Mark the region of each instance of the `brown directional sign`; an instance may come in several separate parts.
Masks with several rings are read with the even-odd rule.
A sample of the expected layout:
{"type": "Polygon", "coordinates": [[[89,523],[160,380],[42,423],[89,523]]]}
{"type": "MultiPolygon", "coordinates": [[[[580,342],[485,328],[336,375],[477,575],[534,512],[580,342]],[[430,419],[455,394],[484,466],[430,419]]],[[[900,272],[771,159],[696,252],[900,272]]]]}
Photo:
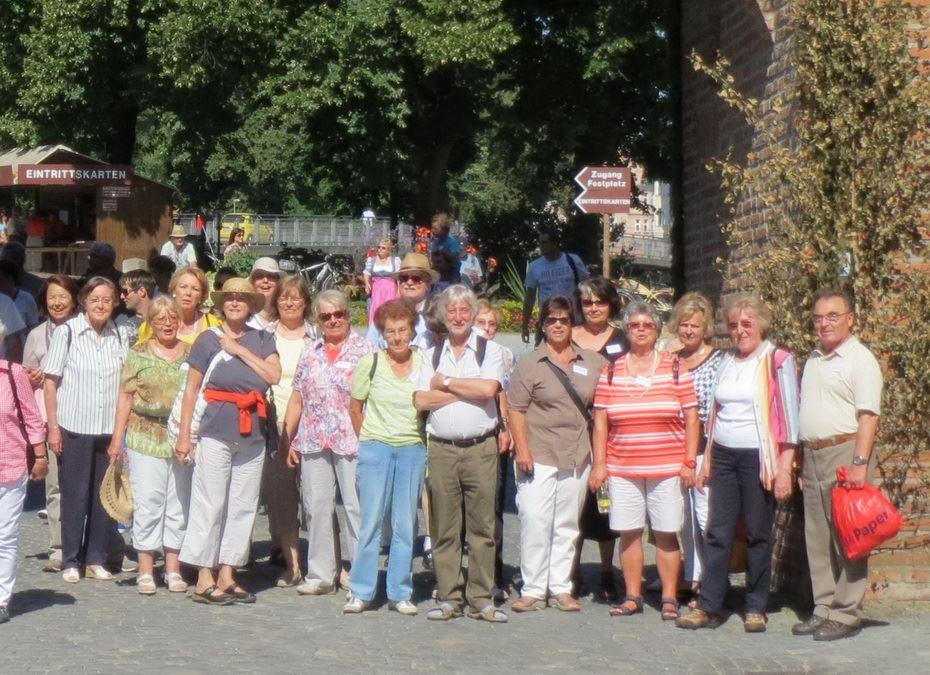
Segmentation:
{"type": "Polygon", "coordinates": [[[592,214],[602,214],[629,213],[631,204],[633,179],[630,167],[590,166],[582,169],[575,177],[576,182],[583,190],[574,201],[576,205],[583,213],[592,214]]]}

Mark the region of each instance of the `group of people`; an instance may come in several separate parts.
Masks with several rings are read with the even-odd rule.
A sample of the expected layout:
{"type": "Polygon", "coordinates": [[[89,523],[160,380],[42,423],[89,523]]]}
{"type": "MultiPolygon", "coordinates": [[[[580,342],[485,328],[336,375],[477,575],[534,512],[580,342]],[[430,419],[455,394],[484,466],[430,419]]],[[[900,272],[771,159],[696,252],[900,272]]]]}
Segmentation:
{"type": "Polygon", "coordinates": [[[686,293],[673,308],[667,332],[655,307],[637,301],[623,308],[611,282],[590,277],[578,259],[559,252],[557,238],[541,235],[542,258],[531,265],[526,284],[540,300],[537,348],[518,359],[494,340],[501,315],[462,283],[428,295],[439,278],[426,256],[415,252],[369,272],[374,308],[367,338],[352,331],[347,296],[336,290],[312,297],[300,276],[284,276],[273,259],[258,259],[249,279],[231,277],[211,293],[201,269],[180,266],[163,294],[146,271],[126,273],[118,282],[96,275],[82,285],[60,274],[46,279],[36,299],[45,320],[29,333],[21,364],[0,360],[0,430],[0,608],[7,609],[15,571],[16,530],[28,476],[48,479],[52,550],[60,536],[60,571],[65,582],[112,579],[111,562],[122,557],[114,522],[97,496],[109,464],[127,466],[133,494],[132,543],[138,554],[137,592],[157,594],[156,558],[164,557],[164,582],[170,592],[187,592],[184,564],[198,571],[190,598],[209,606],[256,602],[235,574],[248,561],[259,502],[267,504],[270,533],[285,569],[276,584],[309,596],[347,589],[347,615],[375,608],[382,539],[389,540],[386,592],[390,610],[417,615],[412,576],[418,516],[423,518],[437,587],[427,619],[443,621],[464,615],[498,624],[509,620],[501,602],[514,590],[502,572],[503,492],[511,467],[516,481],[522,588],[510,607],[517,614],[550,607],[576,612],[580,550],[585,538],[599,541],[602,568],[600,593],[614,617],[642,613],[645,524],[655,539],[661,618],[693,630],[721,622],[738,524],[744,523],[747,553],[745,630],[766,630],[775,502],[788,500],[803,474],[807,547],[817,608],[794,632],[827,641],[857,633],[867,564],[845,560],[831,532],[830,495],[837,466],[848,465],[851,488],[871,480],[882,380],[876,358],[852,335],[856,308],[845,290],[826,289],[817,296],[811,320],[821,346],[807,360],[801,382],[795,356],[767,339],[773,318],[759,297],[731,296],[722,310],[732,349],[714,348],[714,307],[700,293],[686,293]],[[616,540],[626,593],[617,597],[612,574],[616,540]],[[695,593],[687,615],[678,606],[682,578],[695,593]],[[297,553],[301,519],[307,531],[308,554],[303,566],[297,553]],[[339,501],[345,509],[341,525],[334,515],[339,501]],[[52,492],[61,502],[53,517],[52,492]],[[210,294],[214,313],[202,306],[210,294]]]}

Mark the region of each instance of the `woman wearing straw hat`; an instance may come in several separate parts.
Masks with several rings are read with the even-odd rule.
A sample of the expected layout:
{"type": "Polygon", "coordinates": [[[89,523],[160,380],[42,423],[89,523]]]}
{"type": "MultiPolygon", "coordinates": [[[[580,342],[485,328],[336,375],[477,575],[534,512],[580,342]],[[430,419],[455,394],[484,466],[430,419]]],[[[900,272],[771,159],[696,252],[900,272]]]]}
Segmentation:
{"type": "Polygon", "coordinates": [[[184,226],[180,224],[175,224],[172,229],[169,235],[169,239],[162,247],[160,251],[161,255],[169,258],[174,262],[177,269],[188,266],[197,267],[197,256],[193,244],[187,241],[188,234],[184,226]]]}
{"type": "Polygon", "coordinates": [[[180,366],[186,362],[191,347],[177,337],[181,311],[174,300],[161,295],[151,302],[146,318],[154,333],[154,337],[137,345],[130,351],[122,371],[120,393],[117,404],[114,434],[108,452],[111,464],[117,461],[123,453],[124,436],[134,504],[132,523],[133,544],[138,552],[139,569],[136,583],[139,594],[150,595],[155,593],[154,558],[157,550],[164,548],[165,562],[165,580],[170,592],[186,592],[187,585],[181,576],[178,555],[185,534],[190,491],[190,467],[176,460],[168,437],[167,420],[184,377],[180,366]]]}
{"type": "Polygon", "coordinates": [[[205,332],[196,341],[189,357],[189,372],[182,404],[179,436],[175,452],[181,462],[195,461],[192,485],[188,527],[180,555],[180,561],[200,568],[193,600],[207,604],[254,603],[256,597],[240,587],[233,576],[236,568],[247,563],[251,533],[256,514],[266,445],[260,422],[267,417],[266,391],[281,378],[281,367],[272,332],[252,329],[246,325],[249,315],[264,306],[264,298],[247,279],[233,278],[224,283],[222,291],[212,293],[214,305],[222,311],[225,321],[222,329],[205,332]],[[196,402],[201,393],[206,402],[199,428],[199,440],[195,449],[191,434],[196,402]]]}

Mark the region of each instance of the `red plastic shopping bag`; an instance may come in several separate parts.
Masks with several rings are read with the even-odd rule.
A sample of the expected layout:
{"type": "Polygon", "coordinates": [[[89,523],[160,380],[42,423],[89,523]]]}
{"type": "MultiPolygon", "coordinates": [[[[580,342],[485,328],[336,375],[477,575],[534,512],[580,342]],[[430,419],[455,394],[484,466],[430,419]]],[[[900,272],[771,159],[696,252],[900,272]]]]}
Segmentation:
{"type": "MultiPolygon", "coordinates": [[[[852,560],[866,557],[870,551],[889,539],[897,535],[905,519],[877,487],[867,484],[859,489],[850,489],[838,484],[832,489],[833,523],[847,559],[852,560]]],[[[837,483],[846,482],[847,476],[845,466],[837,469],[837,483]]]]}

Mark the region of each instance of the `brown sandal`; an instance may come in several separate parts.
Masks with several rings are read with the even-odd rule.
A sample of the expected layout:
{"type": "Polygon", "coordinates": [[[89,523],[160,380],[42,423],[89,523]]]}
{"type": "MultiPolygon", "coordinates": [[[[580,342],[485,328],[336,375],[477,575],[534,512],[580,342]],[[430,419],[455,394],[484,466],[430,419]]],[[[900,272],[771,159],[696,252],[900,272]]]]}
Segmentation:
{"type": "Polygon", "coordinates": [[[620,604],[612,605],[609,608],[609,614],[614,617],[627,616],[642,613],[643,609],[643,596],[637,596],[627,595],[620,604]],[[634,604],[634,608],[630,609],[625,603],[630,602],[634,604]]]}

